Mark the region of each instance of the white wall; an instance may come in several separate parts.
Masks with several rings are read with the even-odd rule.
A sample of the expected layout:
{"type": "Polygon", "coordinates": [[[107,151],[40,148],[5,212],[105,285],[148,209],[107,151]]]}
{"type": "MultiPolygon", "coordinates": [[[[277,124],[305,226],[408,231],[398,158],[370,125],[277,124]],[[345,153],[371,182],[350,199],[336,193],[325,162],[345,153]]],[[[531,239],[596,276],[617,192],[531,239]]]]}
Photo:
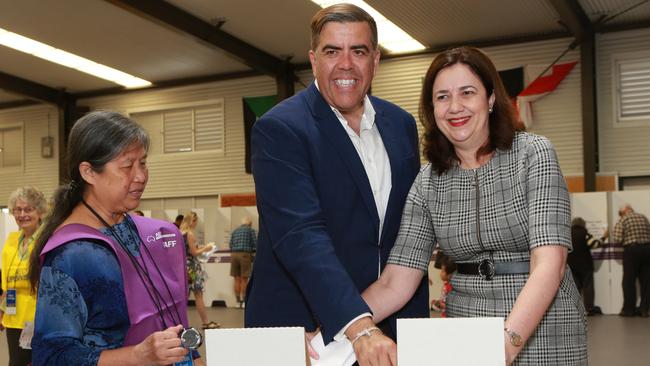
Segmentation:
{"type": "Polygon", "coordinates": [[[48,135],[48,112],[49,114],[50,136],[55,137],[54,145],[58,145],[57,131],[58,127],[58,112],[56,108],[48,105],[37,105],[28,107],[0,110],[0,127],[11,126],[18,123],[23,125],[23,166],[14,168],[0,168],[0,206],[6,206],[9,195],[19,186],[32,185],[43,191],[46,197],[50,196],[57,186],[59,177],[58,150],[54,148],[54,156],[50,158],[41,158],[41,138],[48,135]]]}
{"type": "MultiPolygon", "coordinates": [[[[10,232],[17,231],[19,230],[17,225],[13,216],[9,213],[0,212],[0,254],[5,242],[10,232]]],[[[1,270],[1,263],[0,268],[1,270]]]]}
{"type": "Polygon", "coordinates": [[[650,28],[621,32],[598,34],[596,39],[597,73],[597,93],[600,171],[607,172],[616,172],[621,176],[650,175],[650,118],[623,126],[615,119],[614,87],[612,75],[613,71],[613,59],[616,55],[627,54],[644,55],[645,59],[650,59],[650,28]]]}
{"type": "MultiPolygon", "coordinates": [[[[125,113],[150,109],[161,109],[168,105],[175,105],[221,98],[225,99],[225,153],[194,152],[171,154],[149,159],[150,179],[143,198],[182,198],[198,196],[212,196],[225,193],[245,193],[254,191],[252,176],[245,173],[245,148],[242,97],[271,95],[276,94],[275,80],[265,76],[260,76],[168,89],[139,92],[81,100],[77,104],[95,109],[110,109],[125,113]]],[[[178,205],[174,207],[190,207],[178,205]]]]}

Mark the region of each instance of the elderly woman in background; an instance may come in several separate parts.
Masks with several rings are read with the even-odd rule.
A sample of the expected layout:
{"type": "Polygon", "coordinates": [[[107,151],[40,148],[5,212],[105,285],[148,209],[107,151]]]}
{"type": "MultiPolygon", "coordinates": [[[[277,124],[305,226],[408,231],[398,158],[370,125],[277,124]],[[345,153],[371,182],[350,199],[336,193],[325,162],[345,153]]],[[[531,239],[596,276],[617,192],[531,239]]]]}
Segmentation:
{"type": "Polygon", "coordinates": [[[187,259],[186,262],[188,275],[189,287],[194,296],[196,307],[202,322],[204,329],[211,329],[220,328],[219,324],[213,321],[209,321],[206,310],[203,298],[204,284],[207,275],[198,259],[198,256],[213,249],[213,245],[208,245],[199,247],[195,231],[198,221],[198,216],[195,212],[191,211],[184,216],[180,226],[180,230],[184,238],[187,259]]]}
{"type": "Polygon", "coordinates": [[[10,233],[4,245],[2,252],[2,302],[3,306],[0,310],[1,325],[0,329],[6,329],[10,366],[25,366],[31,362],[31,350],[21,348],[19,344],[20,335],[28,322],[33,324],[36,305],[36,296],[31,290],[28,277],[29,259],[41,220],[47,208],[46,200],[42,192],[34,187],[27,186],[19,188],[12,193],[9,198],[8,206],[19,228],[19,231],[10,233]]]}
{"type": "MultiPolygon", "coordinates": [[[[405,204],[399,235],[380,279],[363,293],[377,321],[402,307],[412,295],[427,269],[434,243],[438,242],[443,251],[457,263],[457,272],[451,279],[452,289],[446,300],[447,317],[503,317],[506,362],[522,365],[587,365],[586,321],[582,301],[566,264],[567,252],[571,248],[569,196],[553,146],[546,138],[518,130],[512,107],[493,63],[482,51],[467,46],[440,53],[433,61],[424,79],[420,105],[421,119],[425,125],[424,152],[429,161],[416,178],[405,204]]],[[[357,349],[367,344],[359,342],[357,349]]]]}
{"type": "Polygon", "coordinates": [[[32,347],[34,365],[168,365],[182,362],[186,364],[199,357],[197,352],[187,350],[197,348],[201,340],[198,331],[187,327],[187,285],[184,251],[180,231],[168,222],[126,214],[137,207],[148,180],[148,170],[146,162],[149,137],[142,127],[118,113],[97,110],[78,120],[70,132],[66,168],[71,181],[55,192],[53,209],[34,248],[30,264],[30,279],[34,288],[38,287],[38,298],[32,347]]]}

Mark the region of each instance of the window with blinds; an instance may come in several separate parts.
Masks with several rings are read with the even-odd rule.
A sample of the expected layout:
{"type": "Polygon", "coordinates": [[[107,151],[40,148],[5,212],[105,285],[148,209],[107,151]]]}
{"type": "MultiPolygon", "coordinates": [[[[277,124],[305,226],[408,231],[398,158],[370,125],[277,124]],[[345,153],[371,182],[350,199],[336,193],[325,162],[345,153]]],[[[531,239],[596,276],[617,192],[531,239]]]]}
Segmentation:
{"type": "Polygon", "coordinates": [[[197,106],[134,113],[130,115],[149,132],[151,139],[149,155],[190,152],[195,151],[211,151],[224,152],[224,116],[223,99],[209,104],[197,106]]]}
{"type": "Polygon", "coordinates": [[[8,128],[0,128],[0,168],[18,167],[22,166],[23,146],[23,134],[22,127],[12,127],[8,128]]]}
{"type": "Polygon", "coordinates": [[[615,60],[616,95],[617,105],[617,117],[620,122],[624,122],[628,120],[650,119],[650,56],[642,59],[621,59],[615,60]]]}

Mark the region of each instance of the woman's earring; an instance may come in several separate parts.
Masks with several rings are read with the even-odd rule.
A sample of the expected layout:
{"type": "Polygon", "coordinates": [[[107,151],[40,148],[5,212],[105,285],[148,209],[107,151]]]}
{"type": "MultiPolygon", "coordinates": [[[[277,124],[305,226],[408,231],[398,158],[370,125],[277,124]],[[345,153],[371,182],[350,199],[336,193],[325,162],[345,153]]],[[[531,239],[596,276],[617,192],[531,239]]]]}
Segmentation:
{"type": "Polygon", "coordinates": [[[491,112],[492,114],[493,108],[491,105],[488,110],[490,114],[491,112]]]}

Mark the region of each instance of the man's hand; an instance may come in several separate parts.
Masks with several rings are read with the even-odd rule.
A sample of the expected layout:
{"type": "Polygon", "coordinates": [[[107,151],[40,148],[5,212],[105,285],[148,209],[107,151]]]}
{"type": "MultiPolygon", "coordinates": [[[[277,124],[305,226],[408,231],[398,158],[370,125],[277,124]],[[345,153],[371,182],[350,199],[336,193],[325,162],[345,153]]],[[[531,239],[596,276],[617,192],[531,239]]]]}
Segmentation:
{"type": "Polygon", "coordinates": [[[318,329],[314,330],[316,331],[310,332],[306,332],[305,334],[306,340],[306,344],[309,356],[310,357],[316,360],[320,359],[319,358],[319,355],[314,349],[311,344],[312,339],[321,331],[318,329]]]}
{"type": "Polygon", "coordinates": [[[369,316],[358,320],[349,327],[346,331],[346,335],[351,342],[353,342],[353,346],[357,360],[360,366],[397,366],[397,353],[396,345],[390,338],[386,336],[378,329],[370,330],[376,327],[369,316]],[[358,336],[360,333],[365,335],[358,336]]]}

